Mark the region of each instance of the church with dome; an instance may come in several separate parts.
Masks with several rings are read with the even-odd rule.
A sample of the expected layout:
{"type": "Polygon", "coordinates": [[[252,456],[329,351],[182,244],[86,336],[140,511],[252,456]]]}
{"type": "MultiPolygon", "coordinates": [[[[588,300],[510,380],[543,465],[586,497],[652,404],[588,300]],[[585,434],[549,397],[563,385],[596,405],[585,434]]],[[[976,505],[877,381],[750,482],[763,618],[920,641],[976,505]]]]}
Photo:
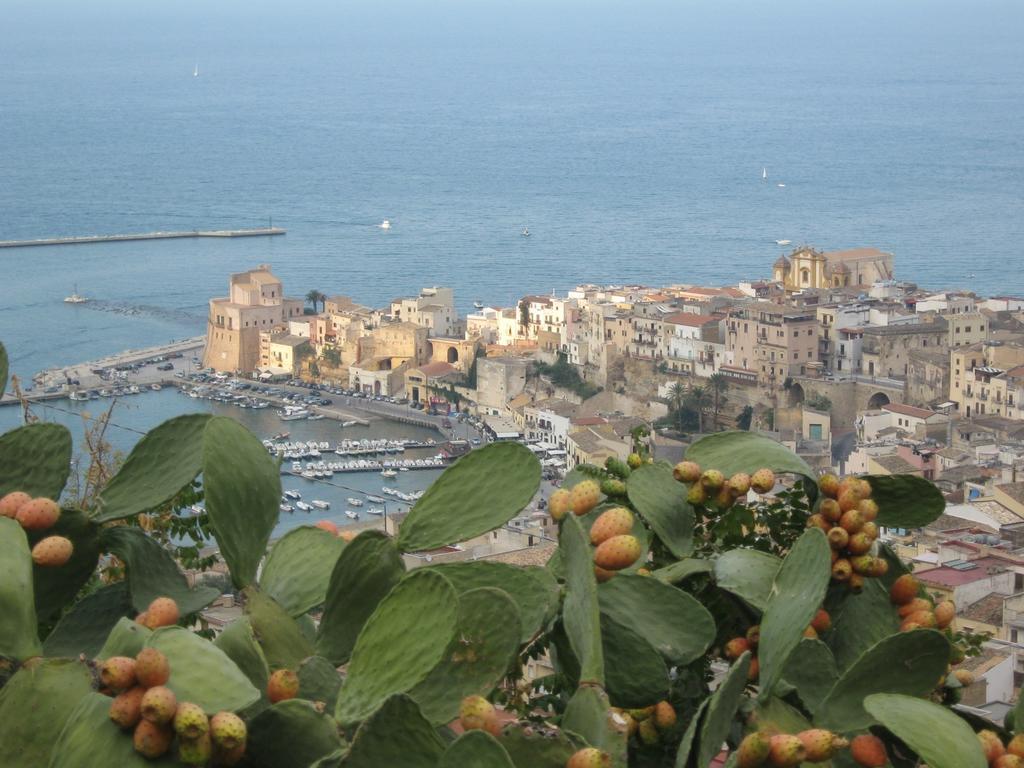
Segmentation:
{"type": "Polygon", "coordinates": [[[862,286],[866,289],[876,282],[893,279],[893,255],[874,248],[861,248],[839,251],[823,252],[807,246],[798,247],[788,256],[783,255],[773,264],[773,281],[782,283],[786,292],[794,292],[803,290],[862,286]]]}

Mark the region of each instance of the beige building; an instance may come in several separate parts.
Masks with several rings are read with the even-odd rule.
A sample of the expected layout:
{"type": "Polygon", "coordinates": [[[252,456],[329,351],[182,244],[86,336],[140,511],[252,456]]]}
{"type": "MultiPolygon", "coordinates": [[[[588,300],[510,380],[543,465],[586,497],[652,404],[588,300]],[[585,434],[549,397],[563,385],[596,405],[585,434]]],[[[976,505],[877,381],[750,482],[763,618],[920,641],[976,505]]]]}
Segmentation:
{"type": "Polygon", "coordinates": [[[503,413],[509,401],[524,392],[532,361],[527,358],[505,357],[479,358],[477,362],[477,385],[476,400],[478,409],[484,413],[492,415],[503,413]]]}
{"type": "Polygon", "coordinates": [[[808,365],[817,362],[819,324],[814,309],[797,309],[766,302],[756,302],[731,309],[726,320],[726,350],[733,366],[756,374],[760,385],[774,389],[781,388],[787,378],[808,373],[808,365]]]}
{"type": "Polygon", "coordinates": [[[405,395],[411,402],[422,402],[430,404],[432,400],[439,402],[445,402],[444,398],[438,395],[437,390],[446,388],[451,385],[463,380],[463,376],[460,371],[448,363],[439,361],[409,368],[405,373],[405,395]]]}
{"type": "Polygon", "coordinates": [[[434,286],[423,288],[418,296],[410,298],[404,297],[391,301],[391,316],[396,320],[415,324],[427,328],[431,336],[451,337],[455,335],[458,325],[458,315],[454,305],[454,297],[452,288],[434,286]]]}
{"type": "Polygon", "coordinates": [[[285,333],[277,333],[269,331],[260,331],[260,361],[259,368],[261,373],[269,373],[273,375],[295,375],[302,357],[302,349],[309,351],[309,339],[285,333]]]}
{"type": "Polygon", "coordinates": [[[893,279],[893,255],[874,248],[862,248],[824,253],[807,246],[795,249],[788,257],[782,256],[773,264],[773,279],[783,284],[788,293],[802,290],[860,286],[868,287],[877,281],[884,281],[893,279]]]}
{"type": "Polygon", "coordinates": [[[987,317],[980,312],[969,312],[954,314],[944,315],[948,328],[948,347],[953,348],[974,344],[988,340],[989,335],[989,322],[987,317]]]}
{"type": "Polygon", "coordinates": [[[932,322],[879,326],[873,326],[864,329],[861,351],[861,367],[864,374],[869,376],[904,379],[908,375],[910,364],[910,352],[921,349],[930,350],[948,350],[948,331],[946,319],[935,316],[932,322]]]}
{"type": "Polygon", "coordinates": [[[252,373],[259,365],[261,360],[260,331],[286,330],[288,322],[303,315],[303,300],[285,298],[281,281],[271,273],[269,265],[264,264],[253,270],[231,275],[229,279],[229,296],[210,299],[204,362],[205,366],[224,372],[252,373]]]}
{"type": "Polygon", "coordinates": [[[1014,420],[1024,420],[1024,407],[1021,403],[1024,396],[1024,345],[1016,343],[994,343],[978,343],[954,349],[950,352],[951,365],[949,399],[956,404],[961,415],[967,418],[982,416],[1000,416],[1014,420]]]}

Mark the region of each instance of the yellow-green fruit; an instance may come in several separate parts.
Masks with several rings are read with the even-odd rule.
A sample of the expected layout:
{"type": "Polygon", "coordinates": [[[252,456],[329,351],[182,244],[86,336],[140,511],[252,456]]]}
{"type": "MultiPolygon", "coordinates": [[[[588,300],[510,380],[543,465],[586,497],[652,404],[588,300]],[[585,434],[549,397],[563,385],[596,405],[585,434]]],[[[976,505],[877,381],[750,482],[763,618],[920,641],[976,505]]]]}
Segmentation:
{"type": "Polygon", "coordinates": [[[668,701],[662,701],[655,705],[654,713],[652,718],[657,728],[662,731],[670,729],[675,726],[677,719],[676,711],[668,701]]]}
{"type": "Polygon", "coordinates": [[[596,748],[590,747],[576,751],[565,764],[565,768],[610,768],[611,764],[611,759],[610,755],[596,748]]]}
{"type": "Polygon", "coordinates": [[[700,465],[695,462],[689,461],[684,461],[676,464],[673,470],[673,476],[677,481],[685,483],[693,483],[700,479],[702,472],[700,465]]]}
{"type": "Polygon", "coordinates": [[[628,534],[633,530],[634,518],[631,511],[622,507],[615,507],[604,512],[595,520],[590,530],[591,543],[596,546],[602,543],[613,536],[628,534]]]}
{"type": "Polygon", "coordinates": [[[759,731],[748,734],[742,741],[737,750],[737,768],[757,768],[765,763],[770,753],[770,735],[759,731]]]}
{"type": "Polygon", "coordinates": [[[555,521],[561,521],[571,509],[571,494],[569,490],[565,489],[558,489],[552,493],[547,502],[549,512],[555,521]]]}
{"type": "Polygon", "coordinates": [[[699,481],[709,493],[717,491],[722,488],[725,483],[725,478],[722,472],[714,469],[708,469],[703,472],[699,481]]]}
{"type": "Polygon", "coordinates": [[[750,489],[751,485],[751,479],[749,475],[745,473],[739,472],[730,477],[726,484],[732,494],[738,498],[746,496],[750,489]]]}
{"type": "Polygon", "coordinates": [[[695,483],[689,487],[687,495],[687,502],[692,505],[697,506],[702,505],[706,502],[708,497],[706,489],[699,483],[695,483]]]}
{"type": "Polygon", "coordinates": [[[723,486],[715,495],[714,501],[716,506],[720,511],[724,511],[732,507],[736,500],[736,497],[732,494],[727,486],[723,486]]]}
{"type": "Polygon", "coordinates": [[[466,731],[473,730],[483,730],[494,733],[497,729],[498,723],[495,708],[488,700],[478,695],[469,695],[462,700],[459,711],[459,719],[462,726],[466,731]]]}
{"type": "Polygon", "coordinates": [[[180,761],[187,765],[200,766],[204,765],[209,761],[212,754],[212,741],[209,733],[205,733],[193,739],[180,738],[178,745],[178,753],[180,761]]]}
{"type": "Polygon", "coordinates": [[[628,567],[637,561],[641,554],[642,547],[638,539],[631,535],[616,535],[606,540],[597,547],[594,554],[594,561],[597,566],[606,570],[617,571],[628,567]]]}
{"type": "Polygon", "coordinates": [[[600,489],[605,496],[620,497],[626,496],[626,485],[624,481],[618,478],[606,478],[601,482],[600,489]]]}
{"type": "Polygon", "coordinates": [[[656,745],[660,740],[659,732],[653,718],[649,718],[639,723],[638,730],[638,735],[641,742],[648,746],[656,745]]]}
{"type": "Polygon", "coordinates": [[[133,733],[133,744],[135,751],[149,759],[155,759],[167,753],[170,748],[173,737],[173,731],[168,725],[155,723],[145,719],[138,722],[133,733]]]}
{"type": "Polygon", "coordinates": [[[759,643],[760,637],[760,625],[751,625],[745,634],[745,638],[750,645],[751,649],[756,649],[759,643]]]}
{"type": "Polygon", "coordinates": [[[775,476],[771,469],[767,468],[763,468],[756,471],[751,477],[751,489],[760,494],[767,494],[774,488],[775,482],[775,476]]]}
{"type": "Polygon", "coordinates": [[[653,715],[654,711],[654,704],[643,708],[636,708],[627,710],[630,715],[639,723],[647,719],[653,715]]]}
{"type": "Polygon", "coordinates": [[[826,496],[834,499],[838,495],[839,489],[839,480],[836,475],[829,473],[820,477],[818,482],[821,492],[826,496]]]}
{"type": "Polygon", "coordinates": [[[146,690],[141,701],[141,714],[143,719],[159,724],[169,724],[176,713],[177,703],[175,693],[165,686],[156,686],[146,690]]]}
{"type": "Polygon", "coordinates": [[[839,506],[838,502],[830,498],[822,501],[819,507],[819,513],[831,523],[838,523],[842,515],[842,511],[839,506]]]}
{"type": "Polygon", "coordinates": [[[190,702],[183,702],[178,705],[173,721],[174,730],[182,739],[196,739],[209,732],[209,721],[202,707],[190,702]]]}
{"type": "Polygon", "coordinates": [[[634,452],[629,454],[627,458],[627,465],[632,469],[638,469],[643,463],[643,459],[638,453],[634,452]]]}
{"type": "Polygon", "coordinates": [[[218,747],[226,751],[231,751],[246,743],[247,730],[244,722],[234,713],[223,711],[214,715],[210,721],[210,733],[214,743],[218,747]]]}
{"type": "Polygon", "coordinates": [[[599,502],[601,493],[599,483],[592,479],[587,479],[579,483],[572,488],[570,492],[570,506],[572,510],[576,515],[581,516],[587,513],[595,507],[599,502]]]}

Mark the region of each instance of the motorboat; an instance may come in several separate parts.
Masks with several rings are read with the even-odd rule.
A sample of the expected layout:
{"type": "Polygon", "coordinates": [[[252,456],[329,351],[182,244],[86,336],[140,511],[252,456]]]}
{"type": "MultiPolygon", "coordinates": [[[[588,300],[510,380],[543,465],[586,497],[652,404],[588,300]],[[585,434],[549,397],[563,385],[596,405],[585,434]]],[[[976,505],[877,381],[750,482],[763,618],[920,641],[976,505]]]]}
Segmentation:
{"type": "Polygon", "coordinates": [[[367,509],[368,514],[379,516],[385,515],[385,510],[382,508],[376,507],[372,507],[367,509]]]}
{"type": "Polygon", "coordinates": [[[475,301],[473,305],[475,309],[480,310],[484,309],[484,305],[485,306],[482,302],[478,300],[479,301],[475,301]]]}
{"type": "Polygon", "coordinates": [[[521,232],[521,236],[525,237],[529,237],[530,235],[528,228],[524,227],[522,231],[521,232]]]}
{"type": "Polygon", "coordinates": [[[87,303],[90,299],[82,295],[78,294],[77,289],[77,284],[75,284],[73,293],[62,300],[66,303],[73,304],[78,304],[87,303]]]}
{"type": "Polygon", "coordinates": [[[70,392],[69,399],[73,401],[87,401],[90,399],[88,394],[86,392],[78,391],[70,392]]]}
{"type": "Polygon", "coordinates": [[[322,414],[312,414],[307,417],[307,420],[313,421],[314,420],[320,420],[325,418],[326,417],[322,414]]]}
{"type": "Polygon", "coordinates": [[[359,513],[355,511],[351,510],[345,510],[345,515],[351,519],[359,519],[359,513]]]}
{"type": "Polygon", "coordinates": [[[380,473],[384,477],[390,479],[397,477],[397,471],[393,469],[385,469],[380,473]]]}
{"type": "Polygon", "coordinates": [[[387,230],[391,228],[391,224],[388,219],[384,219],[378,226],[379,229],[387,230]]]}
{"type": "Polygon", "coordinates": [[[312,500],[311,503],[312,506],[318,509],[325,510],[329,509],[330,505],[327,501],[316,499],[318,500],[312,500]]]}
{"type": "Polygon", "coordinates": [[[382,497],[374,495],[367,495],[367,500],[373,503],[385,503],[386,500],[382,497]]]}
{"type": "Polygon", "coordinates": [[[792,241],[788,239],[780,239],[775,241],[777,245],[782,246],[786,246],[790,245],[792,241]]]}
{"type": "Polygon", "coordinates": [[[159,383],[154,383],[150,385],[150,389],[153,391],[161,391],[162,387],[159,383]]]}
{"type": "Polygon", "coordinates": [[[313,508],[311,505],[301,501],[298,501],[295,506],[298,509],[305,512],[310,512],[313,508]]]}
{"type": "Polygon", "coordinates": [[[293,513],[294,509],[292,505],[286,503],[282,503],[279,507],[281,512],[289,513],[293,513]]]}
{"type": "Polygon", "coordinates": [[[342,427],[350,427],[355,425],[359,423],[358,422],[354,420],[346,420],[348,421],[343,421],[341,424],[342,427]]]}
{"type": "Polygon", "coordinates": [[[357,507],[363,506],[364,502],[360,499],[352,497],[346,499],[348,504],[352,506],[357,507]]]}

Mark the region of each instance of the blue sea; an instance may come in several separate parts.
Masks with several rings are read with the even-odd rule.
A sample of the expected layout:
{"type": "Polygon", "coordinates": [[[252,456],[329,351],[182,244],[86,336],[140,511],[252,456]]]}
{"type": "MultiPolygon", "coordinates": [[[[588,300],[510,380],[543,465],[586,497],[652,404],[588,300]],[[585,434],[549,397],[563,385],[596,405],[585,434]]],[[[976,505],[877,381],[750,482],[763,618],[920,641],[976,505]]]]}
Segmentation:
{"type": "Polygon", "coordinates": [[[973,288],[984,293],[1024,293],[1024,5],[1015,0],[818,2],[611,2],[572,0],[392,2],[174,2],[4,0],[0,44],[0,239],[276,224],[289,229],[285,237],[236,240],[188,240],[0,250],[0,332],[19,374],[203,333],[207,298],[225,293],[228,273],[269,262],[292,293],[345,293],[373,305],[431,284],[453,285],[464,311],[476,300],[504,305],[525,292],[563,291],[582,281],[726,283],[767,274],[781,238],[829,249],[874,245],[895,253],[897,276],[931,287],[973,288]],[[76,307],[60,302],[75,286],[95,303],[76,307]]]}

